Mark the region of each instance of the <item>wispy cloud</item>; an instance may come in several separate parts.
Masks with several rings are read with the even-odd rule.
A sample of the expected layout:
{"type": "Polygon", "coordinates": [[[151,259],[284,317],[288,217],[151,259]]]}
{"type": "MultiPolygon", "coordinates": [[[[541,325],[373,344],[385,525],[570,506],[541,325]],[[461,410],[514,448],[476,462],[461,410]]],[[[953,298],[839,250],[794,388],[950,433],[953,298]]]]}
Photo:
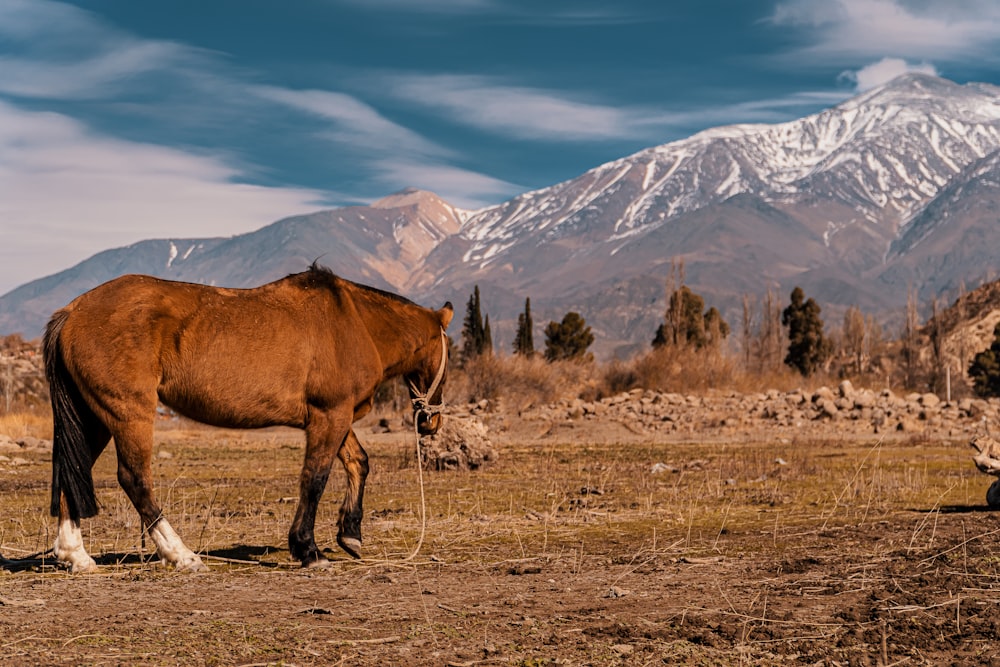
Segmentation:
{"type": "Polygon", "coordinates": [[[267,99],[327,121],[329,125],[316,131],[317,137],[343,147],[349,147],[356,157],[371,173],[371,181],[393,189],[406,185],[431,190],[460,206],[476,208],[496,200],[498,196],[510,196],[522,190],[520,186],[452,165],[448,161],[461,158],[454,151],[428,140],[419,134],[386,118],[373,107],[354,97],[343,93],[320,90],[294,90],[276,87],[255,87],[253,92],[267,99]]]}
{"type": "Polygon", "coordinates": [[[866,59],[890,57],[921,61],[943,59],[980,54],[986,57],[995,57],[997,43],[1000,39],[1000,5],[992,0],[929,0],[922,2],[907,2],[903,0],[787,0],[778,3],[770,19],[773,24],[803,31],[809,44],[794,52],[794,57],[819,59],[840,58],[866,59]]]}
{"type": "Polygon", "coordinates": [[[635,136],[649,113],[575,100],[566,95],[539,89],[505,84],[484,76],[432,74],[428,75],[400,75],[389,77],[388,88],[399,97],[446,114],[450,120],[502,135],[523,139],[542,139],[552,141],[604,140],[635,136]]]}
{"type": "Polygon", "coordinates": [[[5,0],[0,6],[0,38],[17,47],[11,53],[0,57],[0,94],[19,97],[49,99],[97,99],[113,93],[145,74],[189,68],[196,70],[204,66],[205,54],[195,49],[170,41],[135,39],[102,22],[91,14],[73,6],[46,0],[5,0]]]}
{"type": "Polygon", "coordinates": [[[390,150],[434,156],[439,156],[448,152],[424,138],[417,133],[386,118],[371,106],[353,96],[338,92],[323,90],[296,90],[272,86],[256,86],[248,89],[261,97],[329,121],[332,128],[325,135],[333,140],[356,144],[368,150],[390,150]]]}
{"type": "Polygon", "coordinates": [[[0,293],[28,280],[61,269],[99,251],[146,238],[226,236],[253,229],[290,214],[315,210],[326,193],[294,188],[269,188],[236,182],[242,174],[218,157],[200,156],[165,147],[120,140],[90,132],[83,124],[60,114],[24,111],[0,100],[0,192],[0,216],[4,229],[4,243],[0,245],[0,293]]]}
{"type": "Polygon", "coordinates": [[[389,77],[385,87],[396,95],[441,113],[451,122],[461,123],[502,136],[518,139],[554,142],[596,142],[620,139],[655,142],[712,125],[759,122],[781,122],[801,111],[807,113],[819,106],[838,103],[848,96],[844,91],[801,92],[782,97],[680,110],[667,110],[649,107],[601,105],[574,100],[556,92],[499,83],[484,76],[443,75],[398,75],[389,77]]]}
{"type": "Polygon", "coordinates": [[[341,4],[356,6],[368,9],[383,10],[388,8],[398,11],[429,14],[463,14],[502,10],[502,3],[497,0],[339,0],[341,4]]]}
{"type": "Polygon", "coordinates": [[[393,158],[380,161],[378,165],[383,176],[390,181],[409,183],[416,187],[433,191],[451,203],[461,208],[476,209],[524,191],[524,187],[479,173],[443,164],[432,164],[393,158]]]}

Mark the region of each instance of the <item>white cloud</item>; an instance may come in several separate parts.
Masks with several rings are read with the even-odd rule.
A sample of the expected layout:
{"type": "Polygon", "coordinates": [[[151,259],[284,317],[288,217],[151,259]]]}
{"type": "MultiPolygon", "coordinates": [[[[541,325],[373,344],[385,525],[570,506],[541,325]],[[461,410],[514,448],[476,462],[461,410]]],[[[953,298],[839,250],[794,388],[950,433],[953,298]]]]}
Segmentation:
{"type": "Polygon", "coordinates": [[[544,90],[500,84],[486,77],[442,74],[438,75],[402,75],[390,78],[388,88],[393,94],[426,107],[443,111],[453,120],[485,130],[518,138],[557,141],[602,140],[636,136],[638,128],[649,115],[644,112],[582,102],[544,90]]]}
{"type": "Polygon", "coordinates": [[[377,165],[383,179],[389,182],[400,183],[408,183],[418,188],[433,191],[450,203],[461,208],[476,209],[493,204],[499,199],[506,199],[524,191],[524,187],[478,173],[442,164],[432,164],[395,159],[382,160],[377,165]]]}
{"type": "Polygon", "coordinates": [[[103,97],[132,82],[141,75],[189,68],[192,72],[205,68],[207,57],[203,52],[174,42],[135,39],[103,23],[91,14],[70,5],[42,0],[5,0],[0,6],[0,37],[15,47],[17,55],[0,56],[0,93],[22,97],[48,99],[94,99],[103,97]]]}
{"type": "Polygon", "coordinates": [[[366,9],[404,11],[417,13],[450,14],[466,14],[501,9],[496,0],[340,0],[345,4],[359,6],[366,9]]]}
{"type": "Polygon", "coordinates": [[[0,246],[0,293],[36,278],[62,269],[99,251],[148,238],[226,236],[250,231],[287,215],[315,210],[324,193],[301,189],[270,188],[233,182],[242,175],[219,159],[153,145],[124,141],[91,133],[83,125],[61,114],[25,111],[0,101],[0,216],[5,241],[0,246]]]}
{"type": "Polygon", "coordinates": [[[327,120],[332,122],[334,129],[326,135],[335,141],[353,144],[366,150],[389,150],[442,156],[446,151],[405,127],[390,121],[369,105],[347,94],[322,90],[294,90],[271,86],[257,86],[249,90],[262,97],[327,120]]]}
{"type": "Polygon", "coordinates": [[[444,163],[447,159],[456,157],[451,151],[426,139],[417,133],[386,118],[371,106],[352,96],[337,92],[318,90],[294,90],[270,86],[253,88],[255,94],[328,121],[331,128],[317,132],[318,137],[352,150],[359,165],[371,171],[372,181],[389,189],[397,189],[405,185],[431,190],[457,206],[475,208],[495,202],[498,196],[510,196],[522,190],[510,183],[444,163]]]}
{"type": "Polygon", "coordinates": [[[939,74],[934,66],[926,62],[913,64],[898,58],[884,58],[855,71],[846,71],[840,76],[854,83],[857,92],[863,92],[882,85],[903,74],[913,72],[934,75],[939,74]]]}
{"type": "Polygon", "coordinates": [[[774,24],[807,31],[811,45],[793,53],[796,58],[860,57],[865,59],[891,57],[919,60],[947,59],[977,55],[992,57],[1000,40],[1000,5],[993,0],[927,0],[919,3],[902,0],[789,0],[777,4],[770,19],[774,24]]]}

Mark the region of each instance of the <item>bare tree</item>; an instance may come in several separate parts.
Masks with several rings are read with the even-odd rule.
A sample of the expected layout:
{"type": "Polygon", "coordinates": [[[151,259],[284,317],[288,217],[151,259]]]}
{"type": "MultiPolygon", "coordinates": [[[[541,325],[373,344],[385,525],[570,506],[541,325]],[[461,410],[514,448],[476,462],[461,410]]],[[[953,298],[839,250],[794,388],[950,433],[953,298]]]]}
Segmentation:
{"type": "Polygon", "coordinates": [[[844,318],[842,341],[843,351],[853,366],[855,374],[859,375],[864,372],[866,357],[866,325],[865,318],[858,307],[852,306],[847,309],[844,318]]]}
{"type": "Polygon", "coordinates": [[[939,309],[939,300],[936,295],[931,301],[931,315],[927,329],[930,341],[931,352],[930,387],[933,392],[940,394],[944,393],[946,381],[946,371],[943,353],[944,335],[944,327],[939,309]]]}
{"type": "Polygon", "coordinates": [[[919,320],[916,295],[912,287],[908,291],[907,301],[905,309],[903,329],[901,337],[901,354],[904,372],[904,383],[907,389],[915,389],[918,383],[919,367],[919,320]]]}
{"type": "Polygon", "coordinates": [[[762,306],[761,320],[758,329],[758,348],[759,372],[772,371],[778,369],[782,362],[783,354],[782,350],[783,344],[784,328],[781,323],[781,306],[773,289],[768,287],[762,306]]]}
{"type": "Polygon", "coordinates": [[[741,335],[740,342],[744,366],[745,371],[750,371],[753,352],[754,342],[753,333],[755,300],[751,295],[744,293],[742,299],[741,335]]]}

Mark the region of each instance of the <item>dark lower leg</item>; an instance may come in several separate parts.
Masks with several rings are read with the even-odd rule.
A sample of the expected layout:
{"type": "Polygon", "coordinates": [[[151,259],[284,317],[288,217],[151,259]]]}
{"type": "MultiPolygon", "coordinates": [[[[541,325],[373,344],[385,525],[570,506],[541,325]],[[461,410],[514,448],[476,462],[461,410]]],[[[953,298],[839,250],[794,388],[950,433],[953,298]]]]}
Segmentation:
{"type": "Polygon", "coordinates": [[[318,549],[314,535],[314,528],[316,512],[328,478],[328,473],[314,474],[307,476],[305,472],[301,481],[300,500],[298,509],[289,534],[289,548],[292,557],[302,562],[303,566],[309,566],[323,558],[318,549]]]}
{"type": "Polygon", "coordinates": [[[317,507],[325,489],[335,453],[343,443],[349,429],[350,415],[339,415],[324,413],[310,413],[306,435],[306,453],[300,480],[300,491],[299,504],[289,534],[289,547],[292,557],[301,561],[305,567],[326,561],[319,551],[314,538],[314,526],[317,507]]]}

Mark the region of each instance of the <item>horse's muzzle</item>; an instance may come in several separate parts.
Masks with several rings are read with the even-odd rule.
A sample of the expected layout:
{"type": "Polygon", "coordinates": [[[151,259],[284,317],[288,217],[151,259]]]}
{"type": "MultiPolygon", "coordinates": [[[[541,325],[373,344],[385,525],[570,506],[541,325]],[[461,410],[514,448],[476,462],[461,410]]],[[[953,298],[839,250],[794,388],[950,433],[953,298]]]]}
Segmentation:
{"type": "Polygon", "coordinates": [[[430,414],[422,410],[417,410],[414,416],[419,434],[429,436],[436,434],[440,428],[443,421],[440,413],[436,413],[430,414]]]}

